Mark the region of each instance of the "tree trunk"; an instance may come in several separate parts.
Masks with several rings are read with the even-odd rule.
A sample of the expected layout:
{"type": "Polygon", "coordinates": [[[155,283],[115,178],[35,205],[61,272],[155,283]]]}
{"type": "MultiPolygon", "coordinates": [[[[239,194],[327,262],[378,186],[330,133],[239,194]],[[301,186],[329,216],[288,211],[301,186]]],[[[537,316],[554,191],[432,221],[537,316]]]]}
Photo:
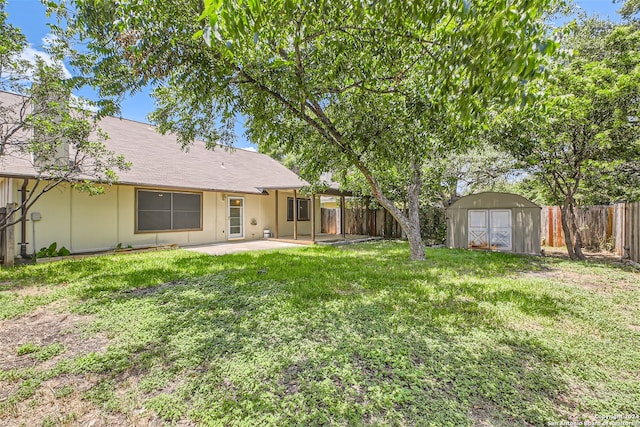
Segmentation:
{"type": "Polygon", "coordinates": [[[571,195],[567,195],[561,208],[561,221],[563,230],[565,237],[565,242],[569,257],[575,260],[584,260],[585,256],[582,252],[582,242],[578,227],[577,226],[575,216],[575,203],[571,195]]]}
{"type": "Polygon", "coordinates": [[[567,203],[565,199],[565,202],[561,208],[561,223],[564,235],[566,248],[567,248],[568,254],[571,259],[577,259],[573,248],[573,242],[571,238],[571,231],[568,224],[568,214],[567,203]]]}
{"type": "Polygon", "coordinates": [[[569,196],[569,210],[571,214],[570,217],[570,225],[572,230],[573,238],[574,243],[573,248],[576,259],[585,260],[585,256],[582,251],[582,240],[579,228],[577,227],[576,212],[575,213],[576,206],[575,201],[572,196],[569,196]]]}
{"type": "Polygon", "coordinates": [[[409,222],[408,226],[412,232],[404,231],[409,241],[411,253],[411,259],[416,260],[425,260],[425,249],[421,234],[419,212],[419,198],[422,182],[420,166],[414,158],[412,161],[412,182],[407,186],[408,206],[408,216],[409,222]]]}
{"type": "Polygon", "coordinates": [[[363,174],[369,184],[376,199],[396,220],[400,225],[406,234],[410,247],[411,260],[425,260],[424,244],[421,237],[418,205],[420,189],[422,184],[421,173],[419,166],[414,159],[412,163],[412,180],[407,189],[408,193],[409,207],[409,215],[407,215],[395,206],[393,202],[384,195],[377,181],[366,168],[361,165],[356,165],[363,174]]]}

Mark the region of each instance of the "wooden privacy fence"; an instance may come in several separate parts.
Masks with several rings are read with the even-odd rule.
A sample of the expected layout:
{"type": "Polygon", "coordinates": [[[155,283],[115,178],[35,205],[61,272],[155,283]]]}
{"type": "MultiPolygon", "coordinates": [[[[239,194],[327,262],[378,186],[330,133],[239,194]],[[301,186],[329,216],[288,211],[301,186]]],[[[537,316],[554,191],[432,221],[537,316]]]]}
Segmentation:
{"type": "MultiPolygon", "coordinates": [[[[380,236],[387,238],[402,238],[403,234],[400,226],[391,215],[386,210],[382,208],[374,210],[359,207],[345,208],[344,218],[345,234],[380,236]]],[[[321,232],[329,234],[340,234],[341,230],[340,218],[340,208],[321,208],[321,232]]]]}
{"type": "MultiPolygon", "coordinates": [[[[622,257],[628,258],[636,262],[640,262],[640,202],[633,203],[617,203],[613,205],[599,206],[591,206],[577,209],[577,222],[583,242],[584,247],[590,249],[611,251],[622,257]]],[[[559,206],[547,206],[542,208],[541,218],[542,238],[543,244],[556,247],[565,246],[564,235],[561,223],[561,211],[559,206]]]]}
{"type": "MultiPolygon", "coordinates": [[[[640,262],[640,202],[618,204],[577,208],[577,222],[580,229],[584,248],[614,252],[619,256],[640,262]]],[[[345,208],[345,233],[350,234],[381,236],[387,238],[403,238],[404,236],[400,226],[391,215],[383,208],[373,210],[357,206],[345,208]]],[[[561,209],[556,206],[545,206],[541,212],[541,228],[543,245],[558,247],[565,246],[564,235],[561,224],[561,209]]],[[[437,208],[426,208],[421,211],[421,231],[424,240],[431,244],[443,242],[446,229],[445,211],[437,208]]],[[[322,233],[340,234],[340,208],[321,208],[322,233]]]]}
{"type": "MultiPolygon", "coordinates": [[[[613,223],[612,219],[615,206],[593,206],[576,209],[576,219],[585,248],[603,250],[608,248],[612,250],[613,223]]],[[[561,209],[557,206],[546,206],[542,208],[541,228],[543,245],[555,247],[560,247],[565,246],[565,237],[561,222],[561,209]]]]}
{"type": "MultiPolygon", "coordinates": [[[[346,234],[379,236],[387,238],[405,238],[404,234],[399,224],[385,208],[371,209],[356,206],[346,208],[344,218],[346,234]]],[[[444,239],[446,223],[444,210],[436,208],[423,208],[421,212],[421,232],[424,239],[429,243],[442,243],[444,239]]],[[[341,230],[340,217],[340,208],[321,208],[321,232],[329,234],[340,234],[341,230]]]]}
{"type": "MultiPolygon", "coordinates": [[[[4,263],[5,255],[5,250],[6,242],[5,244],[6,234],[6,228],[1,230],[0,231],[0,262],[4,263]]],[[[4,207],[0,207],[0,223],[3,223],[5,219],[7,209],[4,207]]]]}

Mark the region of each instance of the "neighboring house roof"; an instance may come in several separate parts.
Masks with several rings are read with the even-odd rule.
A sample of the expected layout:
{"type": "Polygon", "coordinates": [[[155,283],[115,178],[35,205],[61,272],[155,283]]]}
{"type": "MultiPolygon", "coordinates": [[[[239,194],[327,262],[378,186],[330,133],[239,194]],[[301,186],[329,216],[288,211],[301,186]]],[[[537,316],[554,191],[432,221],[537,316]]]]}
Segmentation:
{"type": "MultiPolygon", "coordinates": [[[[253,194],[262,194],[265,190],[276,189],[299,189],[309,184],[276,161],[264,154],[240,149],[226,149],[220,146],[212,150],[206,149],[204,143],[199,141],[194,142],[185,153],[174,135],[161,135],[149,124],[111,117],[101,119],[98,126],[109,135],[106,146],[115,153],[124,155],[125,160],[133,164],[130,170],[118,172],[118,183],[141,186],[233,192],[253,194]]],[[[30,159],[13,157],[0,158],[0,176],[27,177],[35,177],[36,173],[30,159]]],[[[18,96],[0,92],[0,105],[13,96],[16,101],[18,96]]]]}
{"type": "Polygon", "coordinates": [[[339,184],[333,180],[333,173],[329,172],[325,172],[320,175],[320,183],[326,185],[327,187],[323,194],[337,196],[351,196],[354,194],[350,191],[342,190],[339,184]]]}

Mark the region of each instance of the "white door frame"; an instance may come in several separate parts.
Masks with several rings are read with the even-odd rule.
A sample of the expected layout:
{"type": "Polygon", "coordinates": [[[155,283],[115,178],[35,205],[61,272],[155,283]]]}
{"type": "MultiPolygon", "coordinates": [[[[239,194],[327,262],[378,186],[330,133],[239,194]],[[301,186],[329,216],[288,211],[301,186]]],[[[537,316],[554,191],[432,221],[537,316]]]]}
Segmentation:
{"type": "Polygon", "coordinates": [[[493,209],[489,211],[489,236],[490,248],[494,250],[505,251],[509,252],[512,251],[513,229],[512,213],[511,209],[493,209]],[[494,221],[493,214],[497,213],[508,213],[508,226],[497,227],[497,221],[494,221]],[[501,243],[503,245],[498,248],[493,246],[497,243],[501,243]]]}
{"type": "Polygon", "coordinates": [[[484,209],[469,209],[467,216],[467,247],[471,249],[489,249],[489,211],[484,209]],[[482,226],[477,225],[473,228],[471,218],[474,213],[481,213],[483,216],[483,222],[482,226]]]}
{"type": "Polygon", "coordinates": [[[244,231],[244,219],[245,197],[229,196],[227,198],[227,226],[228,240],[235,239],[243,239],[245,236],[244,231]],[[239,222],[240,232],[238,233],[232,233],[232,229],[231,220],[232,219],[231,212],[232,208],[238,208],[240,213],[240,224],[239,222]],[[241,202],[240,205],[233,206],[231,202],[235,200],[239,200],[241,202]]]}

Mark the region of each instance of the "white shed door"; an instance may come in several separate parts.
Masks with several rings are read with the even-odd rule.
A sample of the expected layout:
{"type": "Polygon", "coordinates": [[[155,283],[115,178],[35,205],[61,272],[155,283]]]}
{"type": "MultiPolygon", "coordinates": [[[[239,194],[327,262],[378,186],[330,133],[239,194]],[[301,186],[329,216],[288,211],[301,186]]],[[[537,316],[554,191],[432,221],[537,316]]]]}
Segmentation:
{"type": "Polygon", "coordinates": [[[468,210],[468,248],[473,249],[489,249],[488,220],[488,210],[468,210]]]}
{"type": "Polygon", "coordinates": [[[504,251],[512,251],[512,235],[511,210],[468,210],[468,248],[473,249],[488,249],[504,251]]]}
{"type": "Polygon", "coordinates": [[[490,248],[494,250],[507,251],[512,251],[512,235],[511,214],[511,210],[490,210],[490,248]]]}

